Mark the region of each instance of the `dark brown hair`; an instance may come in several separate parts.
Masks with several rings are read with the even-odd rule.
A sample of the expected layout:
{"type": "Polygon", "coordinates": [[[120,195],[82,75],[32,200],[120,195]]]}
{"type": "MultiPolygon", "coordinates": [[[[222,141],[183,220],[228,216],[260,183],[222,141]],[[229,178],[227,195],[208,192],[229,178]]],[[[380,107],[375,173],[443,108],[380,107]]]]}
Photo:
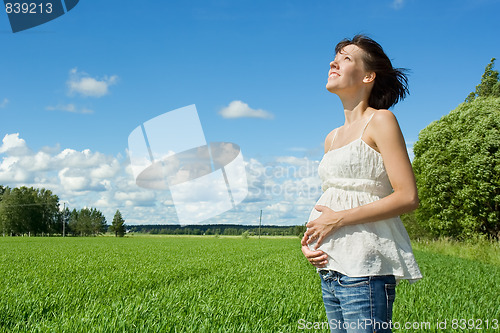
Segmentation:
{"type": "Polygon", "coordinates": [[[364,35],[357,35],[350,39],[345,39],[338,43],[334,52],[339,53],[345,47],[349,45],[354,45],[363,50],[363,62],[367,71],[372,71],[376,73],[375,82],[368,101],[369,106],[378,109],[387,109],[395,105],[398,101],[402,100],[409,94],[408,85],[408,79],[406,74],[407,70],[402,68],[394,68],[390,60],[380,45],[372,39],[364,35]]]}

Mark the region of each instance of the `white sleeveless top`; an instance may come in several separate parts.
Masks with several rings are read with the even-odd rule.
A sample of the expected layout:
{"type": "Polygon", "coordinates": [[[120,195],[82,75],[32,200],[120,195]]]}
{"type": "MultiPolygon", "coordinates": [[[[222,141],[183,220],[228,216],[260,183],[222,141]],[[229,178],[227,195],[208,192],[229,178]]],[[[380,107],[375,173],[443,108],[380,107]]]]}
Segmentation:
{"type": "MultiPolygon", "coordinates": [[[[328,263],[323,269],[334,270],[350,277],[355,277],[381,275],[394,275],[398,281],[402,279],[407,279],[414,282],[422,277],[421,273],[414,257],[408,235],[399,217],[343,227],[324,238],[319,248],[328,254],[328,263]]],[[[393,190],[386,172],[381,154],[364,142],[361,138],[372,116],[368,120],[359,138],[344,146],[327,152],[319,164],[318,173],[322,181],[322,187],[323,193],[316,204],[326,206],[335,211],[345,210],[370,203],[391,194],[393,190]]],[[[313,208],[310,214],[309,221],[317,218],[322,214],[313,208]]],[[[332,140],[332,145],[337,133],[337,129],[332,140]]],[[[313,250],[314,242],[309,246],[313,250]]]]}

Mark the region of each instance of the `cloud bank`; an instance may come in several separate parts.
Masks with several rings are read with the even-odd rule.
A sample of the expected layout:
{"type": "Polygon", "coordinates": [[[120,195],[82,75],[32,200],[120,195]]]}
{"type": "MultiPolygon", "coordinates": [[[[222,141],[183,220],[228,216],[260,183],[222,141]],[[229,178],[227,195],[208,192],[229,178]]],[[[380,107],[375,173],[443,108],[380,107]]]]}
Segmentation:
{"type": "MultiPolygon", "coordinates": [[[[24,186],[49,189],[60,198],[60,202],[70,208],[94,207],[102,211],[110,224],[115,213],[118,208],[129,225],[138,224],[179,224],[172,198],[168,190],[147,190],[136,185],[130,164],[126,154],[108,155],[86,149],[81,151],[68,148],[63,149],[59,146],[42,148],[38,151],[33,151],[19,133],[4,135],[0,147],[0,185],[15,187],[24,186]]],[[[263,211],[263,224],[280,225],[296,225],[305,223],[314,204],[321,194],[320,183],[317,173],[318,161],[290,156],[281,156],[266,164],[252,158],[245,161],[248,185],[248,197],[234,209],[205,221],[206,224],[232,224],[257,225],[261,208],[263,211]]],[[[193,215],[200,207],[193,206],[193,215]]],[[[186,195],[192,195],[188,188],[186,195]]]]}

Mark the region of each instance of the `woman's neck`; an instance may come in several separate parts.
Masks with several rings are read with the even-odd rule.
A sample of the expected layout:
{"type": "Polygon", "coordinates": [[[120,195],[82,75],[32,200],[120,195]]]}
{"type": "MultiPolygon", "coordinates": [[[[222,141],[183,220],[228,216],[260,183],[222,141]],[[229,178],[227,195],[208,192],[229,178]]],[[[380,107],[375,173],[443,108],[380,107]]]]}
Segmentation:
{"type": "Polygon", "coordinates": [[[368,101],[372,89],[372,85],[368,86],[363,86],[356,89],[348,89],[341,91],[334,92],[339,96],[344,108],[345,120],[344,125],[348,127],[352,124],[363,118],[364,118],[365,112],[369,107],[368,101]]]}
{"type": "Polygon", "coordinates": [[[344,125],[348,127],[357,122],[365,117],[366,112],[369,108],[368,101],[364,99],[354,101],[352,100],[348,102],[343,100],[342,101],[344,107],[345,121],[344,125]]]}

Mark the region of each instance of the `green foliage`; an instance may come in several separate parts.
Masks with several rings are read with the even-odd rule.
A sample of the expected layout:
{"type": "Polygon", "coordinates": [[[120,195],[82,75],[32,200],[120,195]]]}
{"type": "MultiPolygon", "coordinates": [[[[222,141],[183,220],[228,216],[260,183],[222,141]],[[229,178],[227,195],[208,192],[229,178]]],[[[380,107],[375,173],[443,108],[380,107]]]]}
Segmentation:
{"type": "Polygon", "coordinates": [[[479,97],[467,103],[463,103],[439,120],[432,123],[420,132],[419,139],[415,144],[413,165],[419,190],[420,206],[416,213],[417,221],[434,235],[447,236],[462,239],[473,237],[478,234],[499,238],[500,232],[500,98],[490,97],[479,97]]]}
{"type": "MultiPolygon", "coordinates": [[[[129,237],[125,239],[110,237],[86,238],[0,238],[0,332],[264,332],[325,332],[329,330],[299,329],[299,320],[322,323],[327,321],[321,297],[320,280],[316,271],[303,256],[298,238],[255,238],[171,237],[129,237]]],[[[500,277],[500,266],[436,253],[425,244],[421,243],[415,253],[425,279],[411,285],[403,281],[398,286],[392,321],[400,324],[429,322],[430,329],[400,329],[393,332],[499,332],[491,327],[492,321],[500,319],[500,292],[498,284],[500,277]],[[477,329],[464,330],[452,329],[452,319],[473,319],[477,329]],[[448,320],[447,329],[437,330],[436,322],[448,320]]]]}
{"type": "Polygon", "coordinates": [[[21,235],[28,234],[34,236],[42,234],[63,234],[63,222],[66,231],[78,235],[97,235],[106,231],[107,228],[105,216],[98,210],[85,208],[79,211],[73,210],[71,213],[67,207],[63,211],[59,211],[59,199],[57,195],[53,195],[50,190],[23,187],[10,189],[12,188],[0,186],[0,231],[3,236],[10,235],[21,235]]]}
{"type": "Polygon", "coordinates": [[[411,240],[425,240],[434,238],[432,234],[423,226],[416,220],[415,212],[411,212],[406,214],[401,215],[400,217],[407,232],[411,240]]]}
{"type": "Polygon", "coordinates": [[[467,102],[471,102],[477,97],[500,97],[500,89],[499,72],[493,69],[494,63],[496,59],[492,58],[489,64],[486,66],[484,74],[482,76],[480,84],[476,86],[476,91],[470,93],[465,101],[467,102]]]}
{"type": "Polygon", "coordinates": [[[7,187],[2,187],[0,191],[0,223],[3,234],[30,234],[35,235],[45,233],[59,233],[62,229],[62,220],[59,211],[59,200],[57,196],[52,194],[51,190],[30,188],[24,187],[11,189],[7,187]]]}
{"type": "Polygon", "coordinates": [[[118,209],[115,214],[113,219],[112,224],[109,228],[109,231],[114,232],[116,237],[123,237],[126,231],[125,221],[122,217],[121,213],[118,209]]]}
{"type": "Polygon", "coordinates": [[[301,238],[306,229],[305,225],[301,226],[288,226],[266,225],[261,227],[248,225],[220,224],[215,225],[190,225],[181,227],[180,225],[137,225],[129,226],[130,232],[135,233],[163,234],[166,235],[213,235],[217,234],[222,235],[242,235],[243,232],[248,231],[250,236],[259,235],[259,228],[261,235],[270,236],[291,236],[295,235],[301,238]]]}
{"type": "Polygon", "coordinates": [[[69,226],[71,231],[74,235],[87,236],[93,235],[95,236],[100,234],[106,232],[107,228],[106,220],[103,214],[98,210],[94,208],[84,208],[79,211],[78,212],[75,208],[71,213],[69,221],[69,226]]]}

